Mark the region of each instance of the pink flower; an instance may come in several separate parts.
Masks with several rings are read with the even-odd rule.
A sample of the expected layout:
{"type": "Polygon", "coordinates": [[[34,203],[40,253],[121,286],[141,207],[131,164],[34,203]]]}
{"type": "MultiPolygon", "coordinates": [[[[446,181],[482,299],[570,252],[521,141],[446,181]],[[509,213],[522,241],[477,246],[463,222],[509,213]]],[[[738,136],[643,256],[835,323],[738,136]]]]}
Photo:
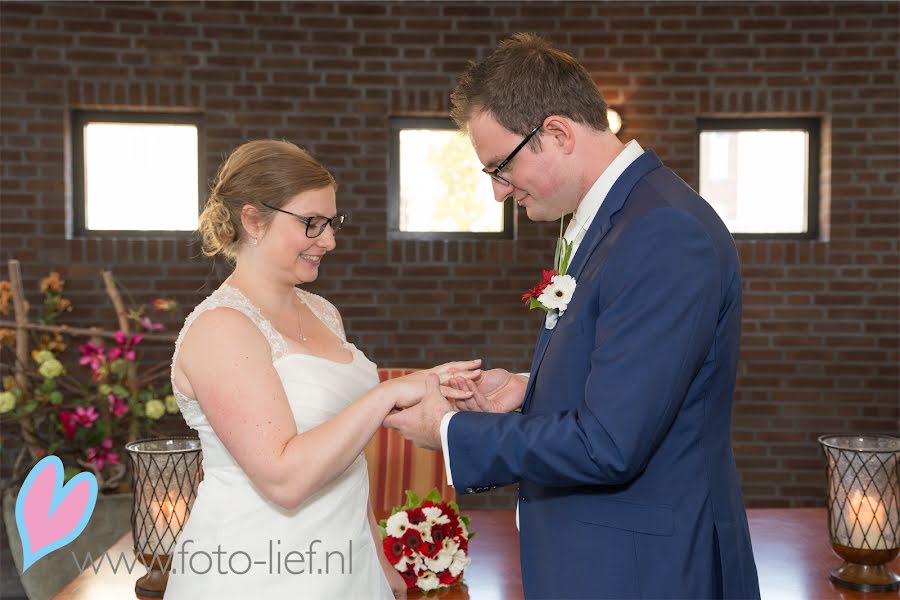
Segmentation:
{"type": "Polygon", "coordinates": [[[99,417],[99,415],[93,406],[86,408],[79,406],[74,410],[74,417],[77,424],[86,428],[90,428],[99,417]]]}
{"type": "Polygon", "coordinates": [[[96,371],[106,361],[106,357],[104,353],[105,348],[101,345],[97,345],[90,341],[88,341],[79,348],[81,355],[79,362],[82,365],[89,364],[92,370],[96,371]]]}
{"type": "Polygon", "coordinates": [[[120,330],[115,333],[115,338],[119,346],[110,351],[108,355],[109,360],[115,360],[123,356],[127,360],[134,361],[136,357],[135,346],[142,341],[143,336],[139,334],[129,337],[122,331],[120,330]]]}
{"type": "Polygon", "coordinates": [[[99,417],[99,415],[94,407],[87,408],[79,406],[73,412],[61,411],[59,417],[64,430],[65,437],[69,440],[73,438],[79,427],[90,428],[99,417]]]}
{"type": "Polygon", "coordinates": [[[119,455],[111,451],[112,447],[112,440],[107,438],[97,447],[89,448],[86,453],[87,461],[93,465],[98,471],[102,471],[106,464],[119,464],[119,455]]]}
{"type": "Polygon", "coordinates": [[[110,411],[115,417],[119,417],[127,413],[129,410],[127,403],[122,399],[112,392],[108,396],[110,411]]]}
{"type": "Polygon", "coordinates": [[[160,323],[153,322],[149,317],[145,317],[140,320],[141,325],[145,331],[156,331],[164,329],[164,325],[160,323]]]}

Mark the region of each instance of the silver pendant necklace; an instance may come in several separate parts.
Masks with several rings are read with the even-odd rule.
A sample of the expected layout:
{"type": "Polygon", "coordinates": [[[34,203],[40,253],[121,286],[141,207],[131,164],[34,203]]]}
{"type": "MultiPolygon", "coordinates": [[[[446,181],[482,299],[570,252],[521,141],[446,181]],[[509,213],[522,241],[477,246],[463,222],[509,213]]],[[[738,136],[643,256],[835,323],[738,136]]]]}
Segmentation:
{"type": "Polygon", "coordinates": [[[301,341],[305,343],[309,340],[308,339],[303,333],[302,328],[302,319],[301,314],[299,309],[298,312],[298,330],[301,341]]]}

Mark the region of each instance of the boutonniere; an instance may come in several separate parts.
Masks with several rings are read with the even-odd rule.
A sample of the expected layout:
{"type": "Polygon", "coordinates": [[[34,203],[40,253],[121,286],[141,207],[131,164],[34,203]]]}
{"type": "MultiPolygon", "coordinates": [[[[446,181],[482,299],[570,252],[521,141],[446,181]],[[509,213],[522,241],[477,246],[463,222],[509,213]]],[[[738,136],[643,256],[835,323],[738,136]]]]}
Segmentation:
{"type": "Polygon", "coordinates": [[[546,312],[545,327],[550,330],[554,328],[558,320],[565,312],[576,288],[576,280],[566,273],[572,256],[574,242],[566,242],[563,235],[563,223],[561,219],[560,230],[560,236],[557,243],[554,259],[554,269],[549,271],[545,270],[542,271],[543,278],[541,282],[526,293],[522,295],[522,300],[528,304],[530,309],[540,308],[546,312]]]}

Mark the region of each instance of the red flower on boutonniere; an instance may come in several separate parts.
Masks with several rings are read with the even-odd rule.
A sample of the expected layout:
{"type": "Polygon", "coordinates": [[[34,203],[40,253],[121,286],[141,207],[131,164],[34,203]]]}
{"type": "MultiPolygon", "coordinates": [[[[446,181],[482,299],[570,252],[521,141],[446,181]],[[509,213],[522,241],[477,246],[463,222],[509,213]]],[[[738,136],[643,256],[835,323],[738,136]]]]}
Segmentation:
{"type": "Polygon", "coordinates": [[[522,295],[522,301],[528,304],[530,304],[532,298],[537,299],[543,292],[546,287],[550,284],[553,277],[558,274],[556,270],[542,270],[543,280],[536,286],[532,288],[526,293],[522,295]]]}

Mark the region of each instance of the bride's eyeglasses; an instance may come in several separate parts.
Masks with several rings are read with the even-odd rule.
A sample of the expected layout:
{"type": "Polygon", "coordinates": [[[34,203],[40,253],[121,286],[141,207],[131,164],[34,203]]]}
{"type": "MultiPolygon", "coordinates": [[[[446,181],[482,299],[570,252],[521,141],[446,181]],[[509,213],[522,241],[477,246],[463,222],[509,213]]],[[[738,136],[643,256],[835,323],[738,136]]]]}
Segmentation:
{"type": "Polygon", "coordinates": [[[317,238],[325,231],[326,227],[330,225],[335,236],[346,220],[348,215],[344,213],[339,213],[333,217],[316,216],[308,217],[304,216],[269,205],[265,203],[260,203],[270,209],[293,216],[301,222],[305,224],[306,228],[305,233],[308,238],[317,238]]]}

